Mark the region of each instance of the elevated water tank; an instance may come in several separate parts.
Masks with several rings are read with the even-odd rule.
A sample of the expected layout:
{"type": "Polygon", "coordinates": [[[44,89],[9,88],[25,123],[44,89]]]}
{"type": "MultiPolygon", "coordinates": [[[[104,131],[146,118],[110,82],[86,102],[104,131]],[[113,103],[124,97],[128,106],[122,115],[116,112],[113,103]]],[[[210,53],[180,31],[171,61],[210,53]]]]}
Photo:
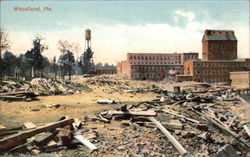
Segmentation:
{"type": "Polygon", "coordinates": [[[85,38],[88,42],[91,38],[91,30],[90,29],[86,29],[85,32],[85,38]]]}

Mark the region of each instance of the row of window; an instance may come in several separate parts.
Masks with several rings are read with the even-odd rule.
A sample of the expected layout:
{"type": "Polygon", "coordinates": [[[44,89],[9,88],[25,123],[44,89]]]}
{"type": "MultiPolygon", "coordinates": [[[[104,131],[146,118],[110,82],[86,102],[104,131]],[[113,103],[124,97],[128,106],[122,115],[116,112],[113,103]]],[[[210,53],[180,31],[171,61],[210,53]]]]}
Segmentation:
{"type": "MultiPolygon", "coordinates": [[[[218,83],[222,82],[226,82],[230,81],[226,78],[213,78],[211,79],[203,79],[203,82],[212,83],[218,83]]],[[[194,81],[198,81],[199,83],[200,79],[194,79],[194,81]]]]}
{"type": "Polygon", "coordinates": [[[137,55],[139,56],[133,55],[135,56],[130,56],[130,60],[145,60],[143,59],[148,60],[161,60],[166,59],[164,60],[168,59],[168,60],[172,59],[176,59],[176,60],[181,58],[180,55],[176,56],[153,56],[149,55],[151,56],[137,55]]]}
{"type": "Polygon", "coordinates": [[[214,45],[216,44],[211,45],[213,44],[209,44],[208,47],[209,49],[216,48],[227,50],[235,50],[236,49],[236,45],[233,45],[233,48],[230,44],[230,46],[226,46],[223,44],[218,45],[220,44],[218,44],[214,45]]]}
{"type": "Polygon", "coordinates": [[[198,55],[184,55],[184,59],[198,59],[198,55]]]}
{"type": "Polygon", "coordinates": [[[166,76],[164,74],[154,73],[133,73],[132,75],[132,79],[152,79],[155,80],[162,79],[166,76]]]}
{"type": "Polygon", "coordinates": [[[244,63],[195,63],[194,66],[197,67],[243,67],[244,65],[244,63]]]}
{"type": "Polygon", "coordinates": [[[248,84],[250,80],[247,78],[236,78],[238,79],[233,79],[233,82],[236,83],[240,84],[247,83],[248,84]]]}
{"type": "Polygon", "coordinates": [[[135,71],[141,71],[139,70],[144,71],[157,71],[172,70],[178,70],[180,71],[184,69],[181,67],[171,67],[167,66],[163,67],[157,66],[132,66],[132,70],[135,71]]]}
{"type": "Polygon", "coordinates": [[[194,74],[197,75],[224,75],[228,73],[227,71],[207,71],[203,70],[205,71],[195,71],[194,74]]]}
{"type": "Polygon", "coordinates": [[[130,62],[130,64],[135,65],[168,65],[181,64],[181,61],[177,61],[167,62],[157,62],[159,61],[153,62],[145,62],[141,61],[143,62],[137,61],[139,62],[130,62]]]}

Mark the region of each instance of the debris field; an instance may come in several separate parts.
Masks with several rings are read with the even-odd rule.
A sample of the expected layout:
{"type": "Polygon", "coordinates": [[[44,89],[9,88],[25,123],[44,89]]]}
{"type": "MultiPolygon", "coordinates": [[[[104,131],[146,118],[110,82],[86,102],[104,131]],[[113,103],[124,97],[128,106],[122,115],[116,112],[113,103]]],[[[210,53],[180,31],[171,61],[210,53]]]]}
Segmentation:
{"type": "MultiPolygon", "coordinates": [[[[153,93],[157,96],[151,100],[145,98],[145,101],[127,101],[116,99],[104,98],[96,100],[97,105],[115,106],[111,109],[105,110],[80,117],[70,117],[66,115],[61,115],[61,118],[45,124],[34,124],[31,119],[19,127],[11,128],[1,125],[0,130],[0,151],[2,155],[11,156],[25,156],[29,155],[46,156],[80,156],[107,157],[111,156],[124,157],[145,157],[149,156],[162,157],[187,156],[222,157],[241,157],[250,156],[250,122],[249,115],[243,114],[239,110],[244,106],[246,110],[250,108],[250,104],[239,96],[235,90],[221,84],[193,83],[180,84],[176,83],[140,81],[135,81],[129,80],[119,77],[103,75],[91,78],[85,78],[84,83],[74,82],[56,81],[38,78],[28,82],[6,81],[4,86],[0,88],[1,94],[1,101],[8,101],[10,106],[12,101],[32,101],[39,98],[42,95],[71,95],[87,92],[94,92],[98,89],[105,93],[113,94],[118,93],[121,95],[128,93],[136,94],[153,93]]],[[[43,108],[48,108],[55,110],[63,106],[60,104],[44,105],[43,108]]]]}

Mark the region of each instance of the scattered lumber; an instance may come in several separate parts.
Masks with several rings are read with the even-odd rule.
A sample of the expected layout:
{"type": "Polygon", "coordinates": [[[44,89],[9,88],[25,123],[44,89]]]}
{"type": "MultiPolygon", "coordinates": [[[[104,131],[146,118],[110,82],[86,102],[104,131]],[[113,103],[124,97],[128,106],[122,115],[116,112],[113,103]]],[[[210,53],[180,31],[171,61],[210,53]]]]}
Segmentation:
{"type": "Polygon", "coordinates": [[[0,151],[2,152],[10,149],[18,145],[19,145],[20,141],[21,141],[33,136],[42,132],[49,131],[56,128],[65,126],[66,125],[72,124],[74,121],[74,119],[72,117],[71,119],[67,119],[45,126],[30,130],[22,132],[22,133],[11,136],[5,138],[0,140],[0,151]]]}
{"type": "Polygon", "coordinates": [[[168,114],[169,114],[173,115],[177,117],[185,119],[194,123],[195,123],[199,124],[200,122],[196,120],[186,117],[187,116],[177,114],[169,111],[163,110],[157,110],[168,114]]]}
{"type": "Polygon", "coordinates": [[[99,149],[97,147],[85,138],[81,135],[74,135],[74,138],[84,145],[88,147],[88,148],[92,150],[99,149]]]}
{"type": "Polygon", "coordinates": [[[170,141],[179,152],[182,156],[183,155],[187,154],[187,152],[181,145],[170,133],[170,132],[163,127],[160,122],[159,122],[153,117],[149,117],[148,119],[154,123],[162,132],[170,141]]]}
{"type": "Polygon", "coordinates": [[[156,112],[152,111],[126,111],[128,112],[119,111],[111,110],[113,111],[108,111],[108,114],[111,115],[124,115],[139,116],[156,116],[157,115],[156,112]]]}
{"type": "Polygon", "coordinates": [[[230,130],[227,128],[226,128],[211,118],[204,114],[198,111],[193,110],[195,111],[194,112],[204,118],[211,123],[226,133],[230,135],[240,141],[241,143],[250,148],[250,145],[242,138],[235,133],[230,130]]]}

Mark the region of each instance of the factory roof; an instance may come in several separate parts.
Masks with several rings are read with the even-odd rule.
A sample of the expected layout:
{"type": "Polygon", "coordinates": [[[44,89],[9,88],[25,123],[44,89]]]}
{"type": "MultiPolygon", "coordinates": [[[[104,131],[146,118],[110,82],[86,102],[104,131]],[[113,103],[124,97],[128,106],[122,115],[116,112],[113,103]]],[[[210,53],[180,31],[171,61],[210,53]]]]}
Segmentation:
{"type": "Polygon", "coordinates": [[[204,41],[204,39],[207,40],[222,40],[237,41],[237,39],[234,33],[234,31],[230,30],[205,30],[203,38],[204,41]]]}

